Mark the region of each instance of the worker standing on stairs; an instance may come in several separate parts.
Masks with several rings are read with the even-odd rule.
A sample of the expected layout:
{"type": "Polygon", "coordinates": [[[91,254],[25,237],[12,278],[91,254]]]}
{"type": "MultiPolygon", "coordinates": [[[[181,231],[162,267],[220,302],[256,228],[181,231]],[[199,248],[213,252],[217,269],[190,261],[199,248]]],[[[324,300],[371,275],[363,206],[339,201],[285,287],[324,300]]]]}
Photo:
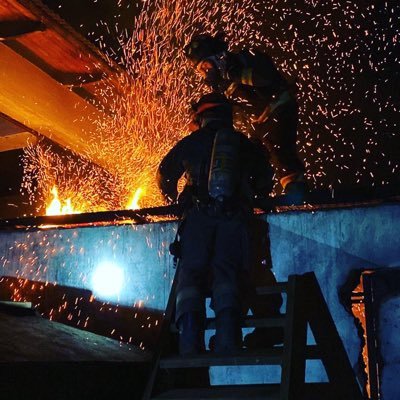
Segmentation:
{"type": "Polygon", "coordinates": [[[275,66],[271,58],[266,53],[254,52],[243,50],[236,53],[228,51],[228,44],[220,37],[204,34],[193,37],[184,50],[186,56],[195,70],[213,90],[224,94],[235,103],[234,114],[235,126],[250,137],[260,139],[268,150],[270,159],[285,195],[285,205],[301,204],[307,200],[308,188],[304,178],[304,166],[297,154],[296,146],[298,115],[298,107],[295,95],[294,84],[289,84],[275,66]]]}
{"type": "Polygon", "coordinates": [[[178,202],[184,206],[184,220],[180,235],[180,262],[176,300],[176,321],[179,331],[179,350],[181,355],[194,354],[204,351],[205,297],[210,288],[212,293],[212,306],[216,315],[216,334],[214,352],[229,353],[241,347],[242,339],[241,327],[242,307],[240,294],[242,278],[247,274],[249,237],[249,223],[252,218],[255,197],[260,193],[269,193],[272,188],[272,171],[263,151],[242,134],[233,130],[232,108],[225,96],[215,93],[208,93],[192,106],[194,121],[198,128],[189,135],[178,142],[163,159],[158,170],[158,186],[169,203],[178,202]],[[178,197],[177,182],[184,173],[186,178],[186,186],[178,197]]]}

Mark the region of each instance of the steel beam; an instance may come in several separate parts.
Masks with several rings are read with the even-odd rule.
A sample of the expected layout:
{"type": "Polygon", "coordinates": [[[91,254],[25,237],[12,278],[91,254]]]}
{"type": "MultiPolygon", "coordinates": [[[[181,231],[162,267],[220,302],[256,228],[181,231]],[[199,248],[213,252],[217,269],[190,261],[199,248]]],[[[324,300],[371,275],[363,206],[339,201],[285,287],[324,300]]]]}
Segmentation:
{"type": "MultiPolygon", "coordinates": [[[[85,101],[79,96],[60,84],[38,68],[6,46],[0,42],[0,103],[0,112],[28,128],[45,136],[63,146],[83,155],[87,154],[90,142],[95,140],[98,134],[96,125],[94,121],[104,120],[105,115],[99,112],[96,108],[85,101]]],[[[92,155],[90,160],[102,166],[106,166],[105,160],[99,155],[92,155]]]]}

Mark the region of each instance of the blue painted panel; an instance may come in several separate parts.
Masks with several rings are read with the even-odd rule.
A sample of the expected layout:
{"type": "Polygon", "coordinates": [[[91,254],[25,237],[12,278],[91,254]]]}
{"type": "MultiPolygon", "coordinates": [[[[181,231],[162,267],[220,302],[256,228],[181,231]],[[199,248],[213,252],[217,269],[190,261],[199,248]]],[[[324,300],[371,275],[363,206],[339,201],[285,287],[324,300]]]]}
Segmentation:
{"type": "MultiPolygon", "coordinates": [[[[16,231],[0,232],[0,274],[50,282],[93,290],[92,277],[99,263],[105,260],[113,262],[124,271],[124,284],[118,299],[120,304],[129,306],[142,300],[144,307],[161,310],[165,307],[174,273],[171,258],[168,253],[168,245],[173,240],[176,229],[176,222],[144,225],[79,228],[67,230],[57,230],[51,229],[35,232],[16,231]]],[[[274,272],[278,280],[286,280],[289,274],[315,271],[331,312],[349,355],[351,362],[355,367],[361,346],[353,319],[340,304],[338,290],[347,280],[351,270],[400,266],[400,204],[390,204],[371,207],[342,209],[308,212],[291,212],[262,216],[269,222],[271,254],[274,272]]],[[[275,381],[277,371],[270,372],[266,371],[258,372],[252,367],[235,372],[231,369],[213,371],[213,381],[218,382],[248,380],[275,381]]],[[[310,380],[324,379],[325,375],[320,366],[309,366],[307,375],[310,380]]],[[[383,376],[389,377],[399,371],[400,361],[396,359],[388,362],[383,376]]],[[[388,337],[392,335],[393,325],[385,325],[388,337]]],[[[381,350],[389,356],[392,352],[389,347],[381,350]]]]}

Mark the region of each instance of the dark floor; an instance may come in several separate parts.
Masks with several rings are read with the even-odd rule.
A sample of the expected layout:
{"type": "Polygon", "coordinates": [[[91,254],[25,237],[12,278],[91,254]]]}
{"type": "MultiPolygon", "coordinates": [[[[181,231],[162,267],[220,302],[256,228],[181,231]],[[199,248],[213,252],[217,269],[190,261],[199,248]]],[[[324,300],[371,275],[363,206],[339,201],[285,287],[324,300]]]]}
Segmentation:
{"type": "Polygon", "coordinates": [[[30,309],[0,304],[0,398],[9,400],[56,399],[86,399],[139,399],[147,378],[150,355],[135,347],[122,344],[115,340],[44,319],[30,309]]]}

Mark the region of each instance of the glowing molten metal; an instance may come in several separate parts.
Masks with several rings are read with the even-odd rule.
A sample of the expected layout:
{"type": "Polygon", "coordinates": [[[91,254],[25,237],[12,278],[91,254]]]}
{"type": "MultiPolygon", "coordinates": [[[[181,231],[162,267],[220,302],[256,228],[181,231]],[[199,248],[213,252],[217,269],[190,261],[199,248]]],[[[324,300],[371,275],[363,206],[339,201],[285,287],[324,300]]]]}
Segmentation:
{"type": "Polygon", "coordinates": [[[129,202],[127,206],[127,209],[135,210],[140,208],[139,204],[139,200],[142,194],[143,194],[143,190],[140,186],[135,192],[132,198],[129,202]]]}
{"type": "Polygon", "coordinates": [[[73,209],[70,198],[66,199],[64,206],[63,204],[62,206],[61,202],[58,197],[58,191],[56,186],[53,186],[51,192],[53,196],[53,199],[49,205],[46,209],[46,215],[57,215],[76,214],[80,212],[78,211],[73,209]]]}

